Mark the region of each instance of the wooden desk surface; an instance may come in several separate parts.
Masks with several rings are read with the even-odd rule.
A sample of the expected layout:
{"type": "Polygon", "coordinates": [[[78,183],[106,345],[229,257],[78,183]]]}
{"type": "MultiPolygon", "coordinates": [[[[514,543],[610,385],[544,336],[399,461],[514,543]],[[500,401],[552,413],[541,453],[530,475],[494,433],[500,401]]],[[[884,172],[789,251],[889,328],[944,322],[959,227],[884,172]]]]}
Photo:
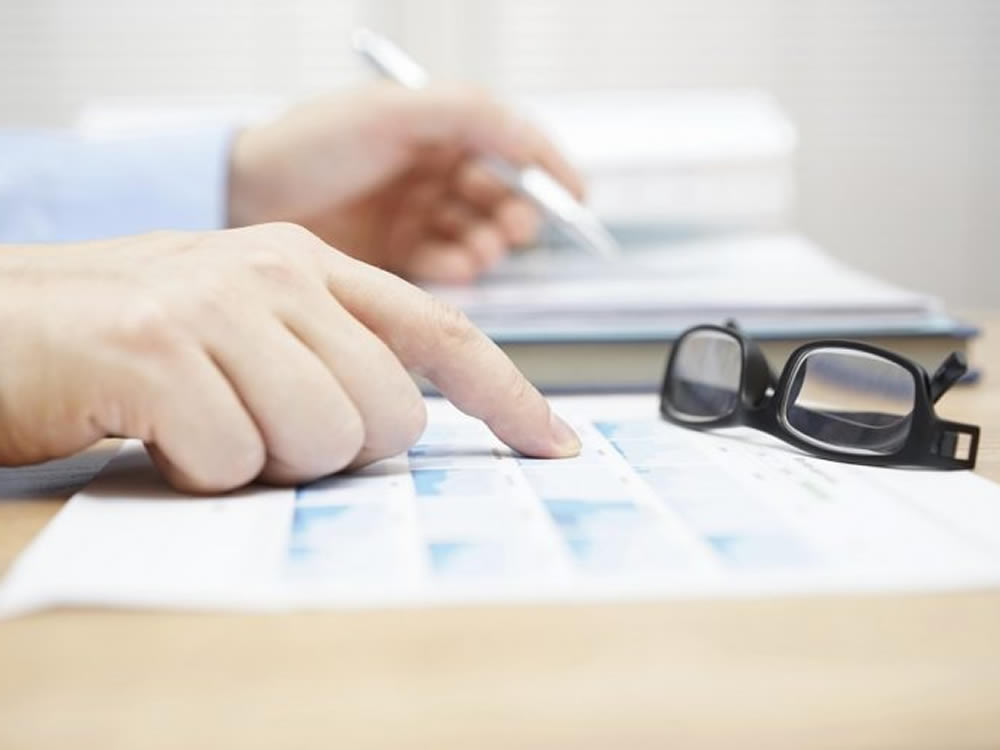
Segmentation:
{"type": "MultiPolygon", "coordinates": [[[[1000,748],[1000,591],[958,594],[671,602],[609,606],[505,607],[281,615],[203,615],[60,610],[0,624],[0,748],[390,748],[696,748],[746,745],[770,748],[1000,748]]],[[[0,571],[49,519],[88,470],[86,457],[53,466],[0,475],[0,571]]],[[[976,345],[974,360],[988,368],[982,384],[949,394],[940,406],[943,415],[984,425],[979,471],[1000,481],[1000,323],[976,345]]]]}

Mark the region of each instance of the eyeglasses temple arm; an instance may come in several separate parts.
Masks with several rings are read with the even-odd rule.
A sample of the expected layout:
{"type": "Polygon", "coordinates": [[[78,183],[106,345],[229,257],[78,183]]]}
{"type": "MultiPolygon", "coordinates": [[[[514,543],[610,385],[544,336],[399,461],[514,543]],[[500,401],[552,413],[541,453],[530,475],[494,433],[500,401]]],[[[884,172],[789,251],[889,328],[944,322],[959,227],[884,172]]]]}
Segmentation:
{"type": "Polygon", "coordinates": [[[932,403],[936,403],[945,392],[960,379],[968,371],[968,365],[964,356],[958,352],[953,352],[938,368],[930,378],[929,393],[932,403]]]}

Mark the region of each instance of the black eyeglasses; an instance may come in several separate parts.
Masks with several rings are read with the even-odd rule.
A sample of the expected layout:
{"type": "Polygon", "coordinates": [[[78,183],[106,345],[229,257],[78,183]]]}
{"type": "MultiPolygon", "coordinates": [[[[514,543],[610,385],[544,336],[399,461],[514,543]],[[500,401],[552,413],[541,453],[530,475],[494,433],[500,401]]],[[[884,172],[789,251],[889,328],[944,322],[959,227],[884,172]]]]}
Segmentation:
{"type": "Polygon", "coordinates": [[[801,346],[791,354],[780,376],[776,378],[759,346],[730,321],[726,326],[702,325],[686,330],[671,350],[661,391],[660,414],[674,423],[696,428],[747,426],[764,431],[799,448],[828,459],[871,465],[923,466],[941,469],[972,469],[975,465],[980,431],[978,426],[947,421],[936,416],[933,405],[967,370],[966,360],[957,352],[949,356],[933,375],[911,360],[884,349],[853,341],[823,340],[801,346]]]}

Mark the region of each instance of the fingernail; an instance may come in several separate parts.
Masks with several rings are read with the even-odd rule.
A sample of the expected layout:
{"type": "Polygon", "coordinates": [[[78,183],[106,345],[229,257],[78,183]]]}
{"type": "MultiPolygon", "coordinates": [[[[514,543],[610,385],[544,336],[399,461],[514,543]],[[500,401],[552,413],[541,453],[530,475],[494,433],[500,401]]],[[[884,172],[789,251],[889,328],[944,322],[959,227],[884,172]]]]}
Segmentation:
{"type": "Polygon", "coordinates": [[[554,438],[559,449],[566,456],[571,456],[576,455],[580,452],[582,445],[578,436],[574,430],[560,417],[553,411],[550,418],[551,433],[554,438]]]}

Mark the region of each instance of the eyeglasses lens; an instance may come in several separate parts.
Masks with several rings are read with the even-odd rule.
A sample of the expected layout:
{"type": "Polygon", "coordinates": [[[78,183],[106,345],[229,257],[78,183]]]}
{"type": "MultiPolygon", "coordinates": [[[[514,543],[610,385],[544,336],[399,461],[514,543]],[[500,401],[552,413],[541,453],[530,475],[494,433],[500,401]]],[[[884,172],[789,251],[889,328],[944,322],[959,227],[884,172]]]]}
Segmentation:
{"type": "Polygon", "coordinates": [[[910,372],[894,362],[874,354],[843,348],[824,348],[808,352],[799,362],[792,376],[782,407],[782,416],[788,427],[806,440],[826,448],[861,454],[892,454],[902,447],[909,433],[915,401],[915,380],[910,372]]]}
{"type": "Polygon", "coordinates": [[[694,422],[715,419],[731,414],[738,403],[743,361],[741,346],[735,337],[718,331],[707,330],[694,332],[686,336],[678,343],[674,355],[671,376],[666,384],[665,400],[676,416],[694,422]]]}

